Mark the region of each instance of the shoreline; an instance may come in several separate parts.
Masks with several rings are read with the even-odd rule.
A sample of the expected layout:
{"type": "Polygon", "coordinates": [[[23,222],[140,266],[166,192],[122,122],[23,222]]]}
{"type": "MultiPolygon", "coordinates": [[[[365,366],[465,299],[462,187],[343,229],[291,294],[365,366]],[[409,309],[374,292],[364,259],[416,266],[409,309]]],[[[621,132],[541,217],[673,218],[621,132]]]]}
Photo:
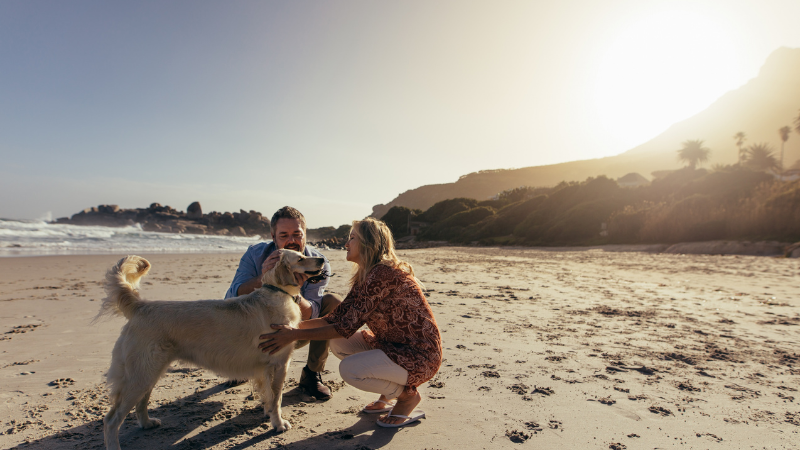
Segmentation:
{"type": "MultiPolygon", "coordinates": [[[[413,242],[409,245],[398,245],[396,250],[415,250],[445,248],[457,249],[462,248],[491,249],[534,250],[556,252],[578,252],[593,251],[668,254],[721,255],[755,256],[800,258],[800,242],[795,243],[772,241],[710,241],[688,242],[673,244],[609,244],[578,246],[554,246],[550,247],[536,246],[531,247],[523,246],[491,246],[452,244],[442,241],[413,242]]],[[[121,253],[115,251],[84,253],[4,254],[0,254],[0,258],[39,257],[58,256],[101,256],[134,254],[147,255],[185,255],[202,254],[215,255],[236,254],[229,249],[219,251],[209,251],[205,249],[180,252],[172,250],[163,252],[121,253]]],[[[342,251],[342,248],[319,246],[308,244],[322,251],[342,251]]]]}
{"type": "Polygon", "coordinates": [[[525,249],[547,251],[588,251],[599,250],[607,252],[639,252],[661,254],[731,255],[752,256],[758,256],[800,258],[800,242],[795,243],[772,241],[740,241],[719,240],[713,241],[686,242],[674,244],[607,244],[580,246],[554,246],[550,247],[536,246],[532,247],[522,246],[489,246],[453,244],[442,241],[414,242],[401,244],[396,248],[404,250],[440,248],[496,248],[525,249]]]}

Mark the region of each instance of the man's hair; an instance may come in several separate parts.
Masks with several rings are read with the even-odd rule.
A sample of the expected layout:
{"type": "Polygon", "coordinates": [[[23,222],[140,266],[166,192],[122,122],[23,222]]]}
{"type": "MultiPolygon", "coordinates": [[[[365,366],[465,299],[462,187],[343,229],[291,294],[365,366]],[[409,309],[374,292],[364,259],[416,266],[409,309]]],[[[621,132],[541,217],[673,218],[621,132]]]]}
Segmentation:
{"type": "Polygon", "coordinates": [[[270,224],[271,228],[271,232],[274,233],[278,220],[284,218],[294,219],[298,219],[304,231],[306,229],[306,224],[304,216],[296,209],[292,207],[288,206],[284,206],[274,213],[271,219],[270,224]]]}

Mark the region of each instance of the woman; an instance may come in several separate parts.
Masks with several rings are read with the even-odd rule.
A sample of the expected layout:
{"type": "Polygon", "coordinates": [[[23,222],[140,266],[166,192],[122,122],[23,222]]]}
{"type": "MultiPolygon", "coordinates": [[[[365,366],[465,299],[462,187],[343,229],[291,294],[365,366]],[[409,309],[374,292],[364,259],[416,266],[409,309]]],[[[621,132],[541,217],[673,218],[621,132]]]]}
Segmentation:
{"type": "Polygon", "coordinates": [[[434,376],[441,365],[442,355],[441,337],[434,316],[410,265],[397,257],[391,232],[383,222],[370,218],[353,222],[349,239],[345,246],[347,253],[346,259],[355,263],[350,292],[342,303],[327,316],[302,322],[297,329],[284,325],[271,325],[277,332],[260,336],[264,341],[258,346],[265,352],[275,352],[297,340],[330,340],[331,351],[341,359],[340,372],[343,379],[354,387],[381,395],[379,399],[366,406],[364,412],[389,412],[378,419],[377,424],[384,427],[400,427],[424,418],[424,413],[415,409],[422,399],[417,387],[434,376]],[[365,323],[370,330],[358,330],[365,323]]]}

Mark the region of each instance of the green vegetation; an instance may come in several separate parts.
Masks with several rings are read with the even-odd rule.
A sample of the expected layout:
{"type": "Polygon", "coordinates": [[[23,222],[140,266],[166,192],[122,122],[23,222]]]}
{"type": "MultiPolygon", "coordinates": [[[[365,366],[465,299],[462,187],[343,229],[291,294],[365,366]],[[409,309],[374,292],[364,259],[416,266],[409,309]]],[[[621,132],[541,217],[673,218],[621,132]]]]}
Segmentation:
{"type": "Polygon", "coordinates": [[[791,128],[788,126],[784,126],[778,130],[779,135],[781,140],[781,145],[780,168],[783,172],[784,152],[784,148],[785,144],[789,138],[791,132],[791,128]]]}
{"type": "MultiPolygon", "coordinates": [[[[488,245],[591,245],[609,243],[664,243],[724,239],[772,239],[788,241],[800,241],[800,181],[782,182],[762,170],[772,168],[756,163],[753,148],[762,148],[757,144],[748,148],[747,165],[718,166],[712,171],[688,167],[668,173],[648,185],[635,188],[620,188],[614,180],[601,176],[581,182],[563,182],[552,188],[519,188],[501,193],[492,200],[483,201],[461,198],[441,201],[422,213],[395,206],[382,218],[396,231],[396,238],[408,235],[409,214],[411,222],[425,222],[428,226],[420,228],[417,239],[488,245]]],[[[702,150],[702,141],[687,141],[697,143],[702,150]]]]}
{"type": "Polygon", "coordinates": [[[733,137],[736,141],[736,145],[738,149],[738,163],[741,164],[744,159],[746,152],[745,148],[743,147],[746,140],[746,134],[741,131],[736,133],[733,137]]]}
{"type": "Polygon", "coordinates": [[[769,144],[763,143],[753,145],[748,148],[744,165],[758,171],[766,171],[770,170],[775,172],[779,171],[781,165],[774,155],[772,147],[769,144]]]}
{"type": "Polygon", "coordinates": [[[695,169],[699,163],[700,164],[707,162],[710,154],[710,149],[703,147],[703,140],[687,140],[682,144],[682,148],[678,152],[678,160],[687,163],[690,168],[695,169]]]}
{"type": "Polygon", "coordinates": [[[307,229],[307,237],[308,241],[312,242],[331,241],[332,243],[339,242],[344,243],[349,235],[351,227],[351,224],[345,224],[336,228],[331,226],[311,229],[307,229]]]}
{"type": "Polygon", "coordinates": [[[394,206],[380,219],[385,222],[392,232],[395,237],[407,236],[410,232],[408,228],[409,218],[414,216],[418,216],[422,211],[418,209],[413,210],[403,206],[394,206]]]}

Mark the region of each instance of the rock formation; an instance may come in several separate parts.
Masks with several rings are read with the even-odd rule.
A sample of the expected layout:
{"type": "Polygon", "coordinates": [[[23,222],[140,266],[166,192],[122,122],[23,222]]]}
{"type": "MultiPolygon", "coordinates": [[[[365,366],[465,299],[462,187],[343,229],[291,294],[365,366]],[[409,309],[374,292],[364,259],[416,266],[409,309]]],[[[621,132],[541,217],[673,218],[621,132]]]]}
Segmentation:
{"type": "Polygon", "coordinates": [[[203,214],[199,202],[193,202],[187,209],[187,213],[153,202],[148,208],[122,209],[117,205],[102,205],[85,209],[69,218],[65,217],[57,219],[54,223],[65,224],[119,227],[140,224],[143,230],[150,231],[197,234],[248,236],[260,235],[266,238],[270,238],[270,229],[269,218],[264,217],[257,211],[241,211],[232,213],[228,212],[222,213],[213,211],[207,214],[203,214]]]}
{"type": "Polygon", "coordinates": [[[201,219],[203,215],[201,206],[199,202],[192,202],[187,208],[187,217],[190,219],[201,219]]]}

